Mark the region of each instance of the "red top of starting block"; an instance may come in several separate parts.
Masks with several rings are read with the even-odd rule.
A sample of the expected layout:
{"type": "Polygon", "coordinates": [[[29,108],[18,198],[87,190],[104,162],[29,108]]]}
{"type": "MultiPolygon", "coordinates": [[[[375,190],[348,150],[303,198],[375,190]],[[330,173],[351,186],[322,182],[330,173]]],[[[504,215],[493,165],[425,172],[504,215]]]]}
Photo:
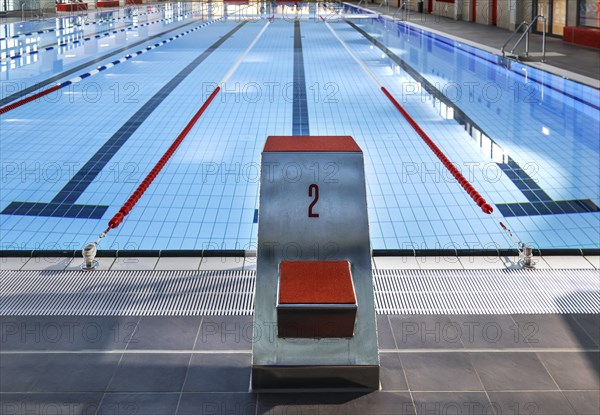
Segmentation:
{"type": "Polygon", "coordinates": [[[263,152],[358,152],[363,152],[351,136],[268,136],[263,152]]]}
{"type": "Polygon", "coordinates": [[[356,304],[356,299],[350,269],[349,261],[282,261],[280,265],[279,304],[356,304]]]}

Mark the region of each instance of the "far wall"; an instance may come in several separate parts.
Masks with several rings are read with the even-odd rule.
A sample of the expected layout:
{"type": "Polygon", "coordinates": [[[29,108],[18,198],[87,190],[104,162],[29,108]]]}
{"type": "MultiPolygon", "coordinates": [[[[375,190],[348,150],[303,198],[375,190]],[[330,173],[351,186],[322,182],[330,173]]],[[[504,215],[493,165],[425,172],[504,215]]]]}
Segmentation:
{"type": "MultiPolygon", "coordinates": [[[[492,24],[492,12],[493,0],[435,0],[431,1],[432,7],[431,14],[459,20],[469,21],[473,21],[473,11],[472,6],[474,1],[476,6],[475,22],[482,24],[492,24]]],[[[534,0],[497,0],[497,27],[504,28],[510,30],[514,30],[518,24],[525,20],[530,21],[533,15],[534,0]]],[[[578,0],[567,0],[567,26],[575,26],[577,22],[577,14],[578,0]]],[[[390,0],[388,5],[392,8],[398,7],[405,1],[410,11],[417,11],[419,0],[390,0]]],[[[429,5],[429,0],[424,0],[424,8],[426,13],[429,5]]],[[[374,4],[380,3],[383,0],[367,0],[374,4]]]]}

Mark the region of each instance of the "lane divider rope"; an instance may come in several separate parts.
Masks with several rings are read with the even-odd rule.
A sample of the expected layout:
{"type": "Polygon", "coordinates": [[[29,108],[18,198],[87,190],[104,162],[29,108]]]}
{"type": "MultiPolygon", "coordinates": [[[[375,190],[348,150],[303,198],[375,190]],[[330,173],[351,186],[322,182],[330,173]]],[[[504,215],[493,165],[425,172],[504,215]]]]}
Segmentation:
{"type": "Polygon", "coordinates": [[[79,82],[86,78],[93,76],[101,72],[111,68],[119,64],[150,51],[200,29],[215,22],[222,20],[225,17],[219,17],[221,18],[211,20],[179,34],[149,46],[143,49],[125,56],[119,59],[98,67],[97,68],[66,81],[55,85],[49,88],[0,108],[0,115],[8,112],[28,103],[58,90],[79,82]]]}
{"type": "MultiPolygon", "coordinates": [[[[99,34],[70,42],[70,41],[65,42],[33,51],[10,56],[0,59],[0,63],[7,62],[28,56],[34,55],[44,51],[48,51],[70,45],[83,44],[83,43],[93,39],[98,39],[122,32],[130,31],[135,29],[180,17],[188,18],[188,14],[182,14],[168,18],[164,18],[149,22],[143,23],[138,25],[125,27],[117,30],[107,31],[105,33],[99,34]]],[[[190,14],[194,15],[202,12],[202,10],[198,10],[190,14]]]]}
{"type": "Polygon", "coordinates": [[[421,128],[409,114],[397,101],[385,87],[381,86],[381,89],[386,96],[409,123],[426,144],[453,176],[477,205],[481,208],[484,213],[489,214],[493,213],[493,208],[487,202],[484,197],[480,195],[477,191],[464,176],[459,170],[446,156],[435,143],[421,128]]]}
{"type": "Polygon", "coordinates": [[[194,126],[198,120],[205,111],[228,80],[238,68],[242,62],[258,41],[271,23],[271,21],[267,21],[263,28],[231,68],[193,117],[184,128],[154,167],[116,214],[110,219],[107,229],[101,234],[96,242],[96,246],[102,238],[104,238],[109,231],[119,226],[151,184],[194,126]]]}
{"type": "MultiPolygon", "coordinates": [[[[147,5],[150,6],[158,6],[160,10],[138,14],[134,16],[125,16],[116,18],[108,19],[100,19],[95,21],[89,22],[82,24],[75,24],[69,27],[55,28],[46,29],[24,33],[16,34],[9,37],[4,37],[0,38],[0,41],[19,38],[19,37],[37,35],[54,32],[58,32],[69,29],[103,23],[120,20],[133,17],[140,17],[142,16],[160,13],[162,10],[160,9],[161,5],[160,4],[156,5],[147,5]]],[[[58,17],[54,19],[58,19],[58,17]]]]}
{"type": "Polygon", "coordinates": [[[381,83],[375,75],[357,55],[349,48],[344,40],[339,37],[339,36],[327,21],[320,16],[324,23],[332,33],[344,47],[347,51],[361,67],[377,84],[388,99],[408,122],[430,149],[450,172],[467,193],[480,208],[484,213],[489,214],[493,213],[493,208],[485,199],[470,183],[462,174],[456,166],[452,163],[435,143],[402,106],[398,102],[386,88],[381,83]]]}

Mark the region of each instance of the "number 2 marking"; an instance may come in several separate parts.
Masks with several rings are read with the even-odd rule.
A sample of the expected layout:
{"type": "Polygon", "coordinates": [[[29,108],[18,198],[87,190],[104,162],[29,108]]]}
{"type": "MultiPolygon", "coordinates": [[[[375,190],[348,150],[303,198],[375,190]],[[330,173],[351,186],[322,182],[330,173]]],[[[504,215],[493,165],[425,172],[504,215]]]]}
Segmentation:
{"type": "Polygon", "coordinates": [[[311,218],[318,218],[319,214],[313,212],[313,208],[317,202],[319,197],[319,188],[317,184],[312,184],[309,186],[308,197],[315,197],[314,198],[308,209],[308,217],[311,218]],[[314,196],[313,195],[313,189],[314,191],[314,196]]]}

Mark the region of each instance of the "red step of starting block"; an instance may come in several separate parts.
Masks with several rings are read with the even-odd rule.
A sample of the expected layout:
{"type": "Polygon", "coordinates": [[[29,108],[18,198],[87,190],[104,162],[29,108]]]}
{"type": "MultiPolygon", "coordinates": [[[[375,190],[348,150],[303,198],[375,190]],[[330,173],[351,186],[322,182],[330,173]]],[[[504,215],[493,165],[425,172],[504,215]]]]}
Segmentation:
{"type": "Polygon", "coordinates": [[[353,337],[357,308],[356,296],[349,261],[281,261],[279,268],[279,280],[277,308],[278,337],[297,338],[342,338],[353,337]]]}

